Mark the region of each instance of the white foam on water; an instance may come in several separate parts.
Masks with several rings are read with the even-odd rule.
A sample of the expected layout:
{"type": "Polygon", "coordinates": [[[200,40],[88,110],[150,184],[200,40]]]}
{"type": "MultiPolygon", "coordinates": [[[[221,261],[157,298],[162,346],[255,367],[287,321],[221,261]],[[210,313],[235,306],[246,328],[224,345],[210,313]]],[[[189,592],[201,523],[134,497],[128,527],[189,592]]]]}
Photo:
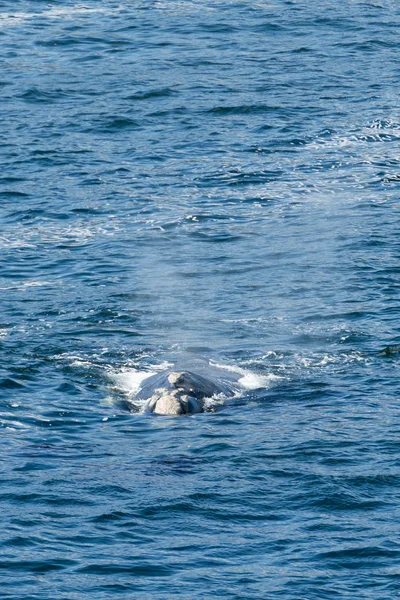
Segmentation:
{"type": "Polygon", "coordinates": [[[5,429],[14,431],[21,430],[28,430],[29,426],[17,420],[6,419],[0,418],[0,427],[5,429]]]}
{"type": "Polygon", "coordinates": [[[49,281],[32,280],[23,283],[23,287],[39,287],[53,285],[53,283],[49,281]]]}
{"type": "Polygon", "coordinates": [[[60,227],[58,223],[54,223],[50,221],[45,221],[28,229],[21,226],[16,226],[12,234],[14,239],[0,235],[0,249],[23,248],[33,249],[42,247],[46,245],[59,244],[64,244],[68,246],[83,246],[92,242],[95,237],[113,237],[119,229],[119,225],[112,221],[97,225],[72,225],[60,227]]]}
{"type": "Polygon", "coordinates": [[[216,407],[224,405],[224,400],[226,399],[220,396],[214,396],[210,398],[204,398],[203,403],[205,412],[209,412],[214,411],[216,407]]]}
{"type": "Polygon", "coordinates": [[[101,13],[108,13],[117,11],[116,7],[115,9],[106,8],[91,8],[85,5],[80,4],[70,7],[65,7],[61,8],[53,7],[39,14],[41,17],[50,18],[73,18],[78,15],[86,14],[101,13]]]}
{"type": "Polygon", "coordinates": [[[163,363],[157,364],[151,364],[149,368],[157,372],[169,369],[174,367],[174,363],[172,363],[168,361],[164,361],[163,363]]]}
{"type": "Polygon", "coordinates": [[[72,367],[77,367],[81,368],[82,367],[86,367],[90,368],[92,365],[93,364],[89,361],[87,361],[80,359],[75,359],[71,364],[72,367]]]}
{"type": "Polygon", "coordinates": [[[101,13],[105,14],[118,13],[123,10],[123,6],[115,7],[101,7],[91,8],[86,5],[80,4],[69,7],[52,7],[47,10],[35,12],[11,12],[0,14],[0,28],[5,27],[16,26],[24,22],[39,18],[52,19],[73,19],[82,16],[101,13]]]}
{"type": "MultiPolygon", "coordinates": [[[[159,372],[167,369],[173,367],[173,363],[166,361],[162,363],[149,365],[149,370],[144,371],[132,368],[125,368],[119,371],[108,373],[107,376],[117,391],[127,396],[128,400],[132,400],[142,387],[142,383],[151,376],[155,375],[159,372]]],[[[135,400],[138,405],[142,405],[145,409],[147,401],[135,400]]]]}
{"type": "Polygon", "coordinates": [[[265,388],[269,387],[272,382],[282,379],[282,377],[272,374],[266,375],[262,375],[248,372],[238,381],[242,386],[249,390],[253,390],[265,388]]]}
{"type": "Polygon", "coordinates": [[[138,371],[130,369],[125,371],[113,373],[107,375],[114,384],[121,392],[126,394],[129,396],[134,396],[140,389],[143,381],[149,377],[157,373],[154,371],[138,371]]]}
{"type": "Polygon", "coordinates": [[[19,23],[31,18],[36,15],[29,13],[3,13],[0,17],[0,27],[8,27],[14,25],[18,25],[19,23]]]}
{"type": "Polygon", "coordinates": [[[272,382],[281,379],[281,377],[273,374],[263,375],[247,370],[237,366],[231,365],[224,365],[210,362],[210,364],[220,369],[236,373],[242,376],[238,379],[238,383],[243,387],[248,390],[253,390],[265,388],[269,387],[272,382]]]}
{"type": "Polygon", "coordinates": [[[22,239],[15,239],[11,240],[2,236],[0,236],[0,248],[8,249],[9,248],[36,248],[36,244],[34,244],[27,242],[22,239]]]}

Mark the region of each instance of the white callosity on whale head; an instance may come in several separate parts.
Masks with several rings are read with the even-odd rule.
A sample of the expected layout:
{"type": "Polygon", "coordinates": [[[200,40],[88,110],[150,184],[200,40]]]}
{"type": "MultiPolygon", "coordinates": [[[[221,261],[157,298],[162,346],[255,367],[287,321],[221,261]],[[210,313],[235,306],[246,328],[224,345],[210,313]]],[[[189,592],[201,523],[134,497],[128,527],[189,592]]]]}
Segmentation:
{"type": "Polygon", "coordinates": [[[152,398],[150,398],[147,404],[146,409],[157,414],[168,415],[178,415],[182,414],[182,407],[178,397],[174,394],[170,393],[166,390],[159,389],[161,390],[156,390],[156,392],[152,398]]]}
{"type": "Polygon", "coordinates": [[[175,372],[171,372],[168,376],[168,382],[172,385],[176,387],[181,382],[182,382],[183,373],[175,372]]]}
{"type": "Polygon", "coordinates": [[[169,390],[165,388],[160,388],[155,391],[153,396],[147,401],[146,406],[147,411],[162,415],[171,415],[192,414],[202,412],[203,406],[196,398],[189,396],[182,389],[169,390]]]}

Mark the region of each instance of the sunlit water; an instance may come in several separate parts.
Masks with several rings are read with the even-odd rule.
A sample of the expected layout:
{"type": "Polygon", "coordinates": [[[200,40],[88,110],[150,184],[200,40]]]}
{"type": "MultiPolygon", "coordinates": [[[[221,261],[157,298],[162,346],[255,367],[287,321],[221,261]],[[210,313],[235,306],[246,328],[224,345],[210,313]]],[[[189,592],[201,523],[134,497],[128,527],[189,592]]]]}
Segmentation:
{"type": "Polygon", "coordinates": [[[0,3],[1,170],[0,174],[1,404],[1,597],[14,600],[161,599],[393,599],[400,594],[400,385],[398,352],[382,354],[382,349],[399,345],[400,204],[399,4],[391,0],[319,2],[273,0],[264,2],[194,0],[176,1],[5,1],[0,3]],[[241,372],[245,378],[244,394],[210,404],[206,413],[172,419],[129,408],[144,374],[199,359],[241,372]]]}

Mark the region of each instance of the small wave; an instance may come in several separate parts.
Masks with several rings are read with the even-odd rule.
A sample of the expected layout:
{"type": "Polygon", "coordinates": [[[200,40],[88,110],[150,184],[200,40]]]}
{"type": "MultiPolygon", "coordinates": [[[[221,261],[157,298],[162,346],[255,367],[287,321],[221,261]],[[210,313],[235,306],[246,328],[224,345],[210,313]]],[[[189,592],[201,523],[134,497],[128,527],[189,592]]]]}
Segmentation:
{"type": "Polygon", "coordinates": [[[197,185],[202,186],[208,186],[212,185],[217,186],[244,186],[270,183],[279,179],[283,174],[283,170],[270,170],[248,171],[242,171],[239,169],[232,169],[225,171],[203,176],[197,181],[197,185]]]}
{"type": "Polygon", "coordinates": [[[25,388],[26,386],[22,382],[12,378],[8,377],[1,380],[0,381],[0,388],[13,389],[25,388]]]}
{"type": "Polygon", "coordinates": [[[50,90],[41,90],[35,87],[31,87],[23,93],[16,97],[26,102],[31,103],[43,103],[47,104],[52,103],[66,96],[65,92],[60,89],[50,90]]]}
{"type": "Polygon", "coordinates": [[[148,100],[167,97],[175,95],[176,93],[174,89],[169,87],[163,88],[158,88],[147,91],[137,92],[126,97],[126,100],[148,100]]]}
{"type": "Polygon", "coordinates": [[[140,123],[128,117],[124,116],[113,116],[115,117],[110,117],[104,120],[104,122],[97,126],[91,127],[86,131],[96,131],[104,133],[113,133],[121,131],[130,130],[135,130],[141,127],[140,123]]]}

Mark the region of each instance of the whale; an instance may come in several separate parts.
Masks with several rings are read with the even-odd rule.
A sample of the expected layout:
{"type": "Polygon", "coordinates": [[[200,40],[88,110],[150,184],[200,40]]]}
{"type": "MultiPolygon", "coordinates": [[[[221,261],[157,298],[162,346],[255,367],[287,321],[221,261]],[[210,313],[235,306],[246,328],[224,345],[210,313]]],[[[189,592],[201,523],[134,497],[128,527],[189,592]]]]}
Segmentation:
{"type": "Polygon", "coordinates": [[[152,375],[145,379],[141,387],[135,396],[135,400],[144,401],[144,411],[163,415],[189,415],[204,412],[206,399],[215,397],[224,398],[232,397],[237,394],[241,387],[238,381],[241,375],[233,373],[227,373],[219,371],[217,377],[214,372],[209,376],[189,370],[179,370],[165,371],[152,375]]]}

